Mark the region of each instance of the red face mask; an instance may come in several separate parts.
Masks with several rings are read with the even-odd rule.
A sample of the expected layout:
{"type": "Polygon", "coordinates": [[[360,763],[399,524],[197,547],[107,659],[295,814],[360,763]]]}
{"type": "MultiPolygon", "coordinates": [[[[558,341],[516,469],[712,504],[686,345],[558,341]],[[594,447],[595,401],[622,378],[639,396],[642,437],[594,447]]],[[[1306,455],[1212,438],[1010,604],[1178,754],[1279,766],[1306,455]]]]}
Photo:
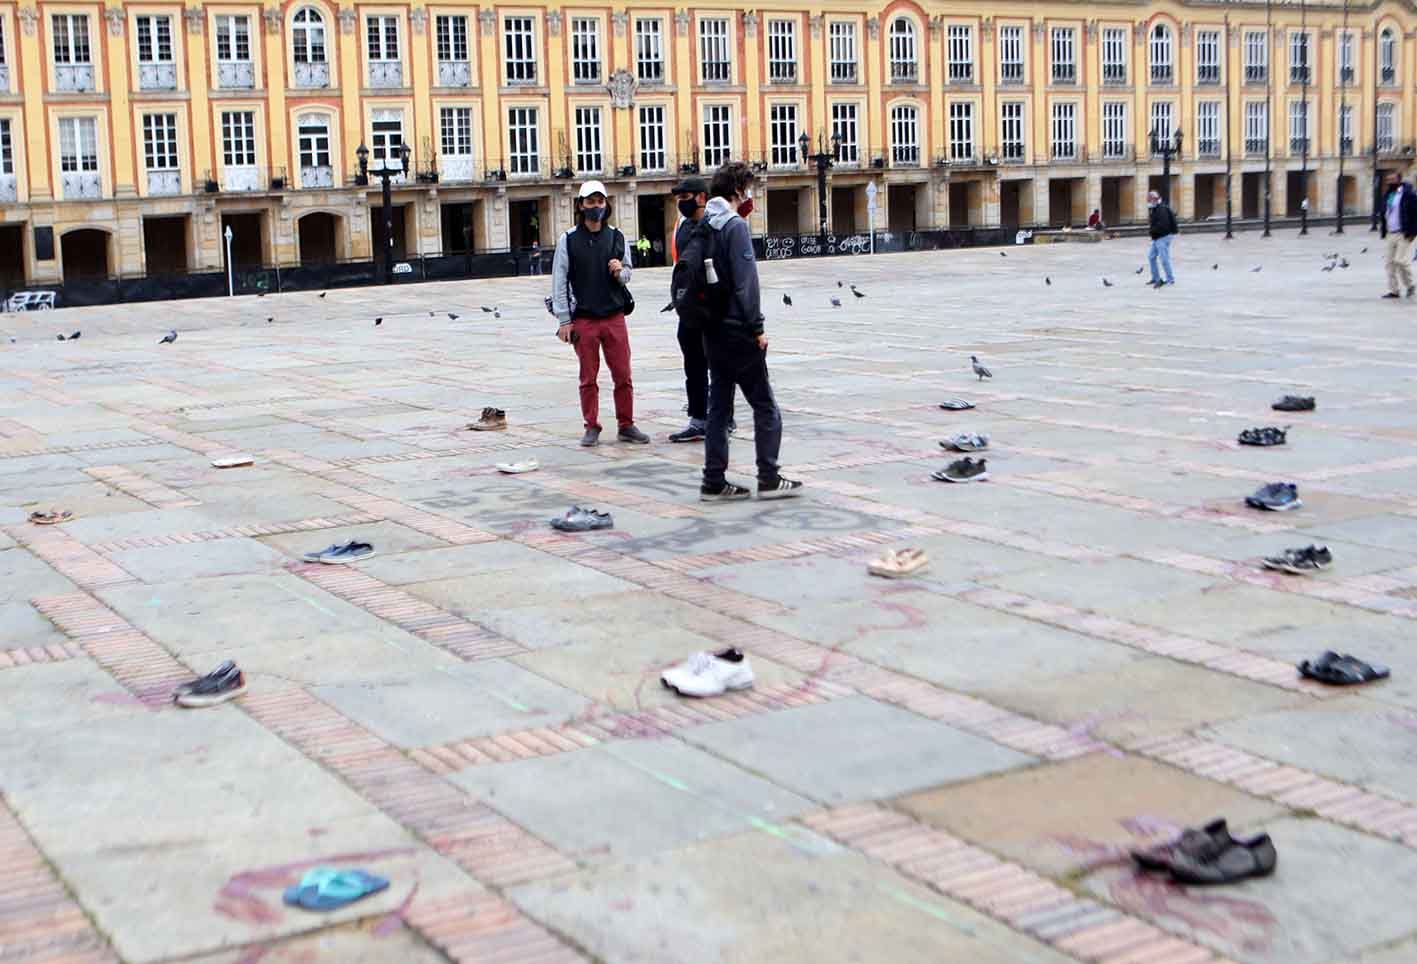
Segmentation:
{"type": "Polygon", "coordinates": [[[749,191],[744,201],[739,204],[738,211],[739,215],[745,219],[749,217],[754,207],[754,203],[751,192],[749,191]]]}

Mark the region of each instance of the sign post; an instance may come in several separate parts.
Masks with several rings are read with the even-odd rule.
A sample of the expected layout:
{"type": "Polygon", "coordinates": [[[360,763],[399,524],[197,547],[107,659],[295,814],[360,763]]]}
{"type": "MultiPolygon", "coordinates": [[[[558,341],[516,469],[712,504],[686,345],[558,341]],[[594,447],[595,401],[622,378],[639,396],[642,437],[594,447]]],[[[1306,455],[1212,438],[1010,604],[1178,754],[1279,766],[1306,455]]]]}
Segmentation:
{"type": "Polygon", "coordinates": [[[227,267],[228,285],[228,292],[229,296],[234,296],[233,273],[233,268],[231,258],[231,246],[233,238],[233,232],[229,223],[225,229],[224,235],[227,267]]]}
{"type": "Polygon", "coordinates": [[[877,208],[876,199],[878,189],[874,181],[869,181],[866,187],[866,193],[868,200],[868,219],[870,231],[870,253],[874,255],[874,225],[877,208]]]}

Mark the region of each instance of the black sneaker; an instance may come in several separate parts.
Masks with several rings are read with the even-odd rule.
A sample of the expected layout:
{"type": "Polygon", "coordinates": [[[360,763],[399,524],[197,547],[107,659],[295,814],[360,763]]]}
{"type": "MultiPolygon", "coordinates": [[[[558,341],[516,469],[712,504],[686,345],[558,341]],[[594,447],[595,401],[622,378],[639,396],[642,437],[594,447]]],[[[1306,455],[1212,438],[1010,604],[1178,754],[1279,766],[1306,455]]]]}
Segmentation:
{"type": "Polygon", "coordinates": [[[621,441],[639,444],[647,444],[651,441],[650,437],[634,425],[629,425],[619,428],[617,434],[617,438],[621,441]]]}
{"type": "Polygon", "coordinates": [[[944,468],[933,473],[931,477],[938,481],[945,481],[955,483],[964,483],[988,479],[987,463],[985,459],[976,460],[967,457],[956,461],[944,468]]]}
{"type": "Polygon", "coordinates": [[[1287,572],[1293,574],[1309,574],[1328,568],[1332,563],[1332,555],[1328,548],[1311,545],[1301,549],[1286,549],[1281,555],[1266,557],[1262,561],[1265,568],[1287,572]]]}
{"type": "Polygon", "coordinates": [[[1389,299],[1396,300],[1402,297],[1397,293],[1392,292],[1388,292],[1381,297],[1384,299],[1389,299]]]}
{"type": "Polygon", "coordinates": [[[1286,443],[1288,427],[1282,429],[1274,427],[1264,427],[1246,429],[1240,432],[1237,440],[1239,444],[1253,446],[1271,446],[1282,445],[1286,443]]]}
{"type": "Polygon", "coordinates": [[[1290,412],[1311,411],[1316,410],[1315,397],[1309,397],[1286,395],[1271,405],[1271,409],[1278,411],[1290,412]]]}
{"type": "Polygon", "coordinates": [[[196,708],[214,705],[235,698],[246,691],[244,675],[232,661],[226,660],[210,673],[192,682],[180,685],[174,692],[173,699],[178,705],[190,708],[196,708]]]}
{"type": "Polygon", "coordinates": [[[581,447],[593,447],[597,445],[602,431],[600,428],[587,428],[580,442],[581,447]]]}
{"type": "Polygon", "coordinates": [[[802,482],[779,477],[775,480],[768,482],[759,482],[757,491],[758,499],[767,500],[796,497],[801,494],[802,482]]]}
{"type": "Polygon", "coordinates": [[[752,494],[748,488],[731,483],[725,482],[722,486],[716,489],[701,485],[700,492],[700,502],[719,502],[740,501],[750,499],[752,494]]]}
{"type": "Polygon", "coordinates": [[[679,432],[668,435],[668,440],[672,443],[683,443],[703,441],[707,435],[704,427],[691,424],[679,432]]]}
{"type": "Polygon", "coordinates": [[[1302,503],[1297,494],[1297,486],[1292,483],[1270,483],[1260,488],[1245,500],[1246,504],[1254,508],[1270,511],[1286,511],[1301,507],[1302,503]]]}

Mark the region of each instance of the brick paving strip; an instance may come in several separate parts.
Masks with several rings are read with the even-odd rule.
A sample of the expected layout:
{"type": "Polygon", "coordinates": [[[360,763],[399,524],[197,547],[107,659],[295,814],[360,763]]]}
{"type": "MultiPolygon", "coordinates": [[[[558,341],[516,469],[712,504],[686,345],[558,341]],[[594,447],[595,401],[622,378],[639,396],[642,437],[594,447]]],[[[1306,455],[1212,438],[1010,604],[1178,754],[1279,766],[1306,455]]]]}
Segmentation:
{"type": "Polygon", "coordinates": [[[1104,964],[1191,964],[1225,960],[1217,954],[1095,900],[1080,897],[1036,873],[901,814],[871,803],[817,812],[798,818],[803,824],[871,858],[882,860],[900,873],[1079,960],[1104,964]]]}
{"type": "Polygon", "coordinates": [[[170,705],[172,691],[178,684],[192,679],[195,674],[166,650],[88,592],[80,591],[31,599],[31,604],[75,642],[106,671],[147,706],[154,709],[170,705]]]}
{"type": "Polygon", "coordinates": [[[154,438],[135,438],[137,439],[119,440],[106,442],[86,443],[82,445],[66,446],[53,446],[29,449],[11,450],[0,448],[0,459],[69,454],[80,452],[88,452],[127,448],[147,447],[166,444],[163,440],[154,438]]]}
{"type": "Polygon", "coordinates": [[[552,491],[595,504],[623,508],[656,518],[665,519],[701,517],[703,513],[699,508],[685,504],[663,500],[592,482],[571,479],[553,472],[543,470],[536,473],[529,481],[552,491]]]}
{"type": "Polygon", "coordinates": [[[138,582],[137,578],[113,562],[71,536],[55,525],[42,527],[25,524],[7,527],[3,531],[71,582],[89,589],[106,588],[138,582]]]}
{"type": "Polygon", "coordinates": [[[157,508],[183,508],[201,505],[200,501],[190,498],[167,486],[147,478],[135,471],[124,466],[96,466],[83,469],[85,473],[111,487],[157,508]]]}
{"type": "Polygon", "coordinates": [[[4,800],[0,796],[0,960],[7,964],[119,964],[119,959],[91,924],[80,906],[75,902],[4,800]]]}
{"type": "Polygon", "coordinates": [[[88,545],[89,550],[106,556],[129,550],[214,541],[229,538],[258,537],[374,523],[383,517],[370,513],[359,512],[342,515],[263,524],[237,526],[183,533],[172,533],[160,536],[144,536],[88,545]]]}
{"type": "Polygon", "coordinates": [[[56,662],[83,656],[86,652],[75,643],[59,643],[42,647],[36,646],[0,650],[0,669],[5,669],[28,665],[56,662]]]}
{"type": "Polygon", "coordinates": [[[405,923],[419,932],[424,939],[455,961],[471,964],[566,964],[588,960],[582,954],[566,945],[521,913],[505,899],[488,895],[466,898],[454,898],[417,902],[403,917],[405,923]]]}

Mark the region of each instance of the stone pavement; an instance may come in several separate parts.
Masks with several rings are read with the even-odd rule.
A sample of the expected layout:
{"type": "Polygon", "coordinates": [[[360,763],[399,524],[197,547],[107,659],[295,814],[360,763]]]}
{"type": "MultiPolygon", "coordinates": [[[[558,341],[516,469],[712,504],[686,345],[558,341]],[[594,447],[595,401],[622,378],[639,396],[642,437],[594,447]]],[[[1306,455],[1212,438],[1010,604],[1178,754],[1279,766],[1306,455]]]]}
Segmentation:
{"type": "MultiPolygon", "coordinates": [[[[1417,454],[1417,305],[1384,303],[1377,238],[1360,229],[1343,238],[1183,236],[1176,248],[1180,285],[1157,293],[1141,285],[1142,240],[765,264],[771,366],[786,425],[784,467],[808,484],[800,501],[706,506],[695,501],[700,448],[662,442],[682,421],[682,378],[662,271],[641,272],[633,328],[639,421],[657,443],[580,449],[574,361],[541,306],[543,279],[515,279],[83,309],[2,319],[0,388],[0,963],[553,962],[1037,962],[1314,964],[1417,961],[1417,454]],[[1186,890],[1131,872],[1125,849],[1216,815],[1275,838],[1281,859],[1274,877],[1221,890],[1186,890]],[[693,650],[727,644],[751,654],[756,690],[689,704],[658,686],[658,672],[693,650]],[[393,880],[389,891],[325,917],[284,908],[279,893],[311,865],[362,865],[393,880]],[[1393,666],[1393,680],[1354,693],[1299,682],[1292,663],[1332,646],[1393,666]],[[248,672],[248,695],[204,712],[172,708],[170,687],[229,656],[248,672]],[[987,484],[940,485],[938,439],[961,429],[992,432],[987,484]],[[1260,555],[1313,541],[1333,547],[1335,567],[1310,579],[1262,571],[1260,555]],[[932,569],[900,584],[869,578],[864,563],[885,546],[924,546],[932,569]],[[356,536],[376,543],[378,556],[349,568],[303,564],[302,552],[356,536]],[[545,523],[572,503],[610,509],[614,531],[561,537],[545,523]],[[1242,496],[1274,480],[1297,481],[1305,507],[1287,515],[1246,510],[1242,496]],[[1244,426],[1294,424],[1288,447],[1246,450],[1233,442],[1244,426]],[[1278,416],[1268,403],[1287,391],[1319,396],[1317,413],[1278,416]],[[508,410],[506,434],[465,432],[484,404],[508,410]],[[62,527],[28,526],[28,511],[55,506],[77,514],[62,527]],[[541,471],[503,478],[496,462],[535,457],[541,471]],[[251,452],[254,467],[218,471],[211,457],[251,452]],[[941,412],[935,402],[955,394],[977,402],[974,412],[941,412]],[[1322,253],[1336,249],[1354,266],[1324,274],[1322,253]],[[832,309],[839,279],[867,293],[832,309]],[[994,369],[993,382],[972,378],[970,353],[994,369]]],[[[740,403],[736,469],[751,468],[750,420],[740,403]]]]}

